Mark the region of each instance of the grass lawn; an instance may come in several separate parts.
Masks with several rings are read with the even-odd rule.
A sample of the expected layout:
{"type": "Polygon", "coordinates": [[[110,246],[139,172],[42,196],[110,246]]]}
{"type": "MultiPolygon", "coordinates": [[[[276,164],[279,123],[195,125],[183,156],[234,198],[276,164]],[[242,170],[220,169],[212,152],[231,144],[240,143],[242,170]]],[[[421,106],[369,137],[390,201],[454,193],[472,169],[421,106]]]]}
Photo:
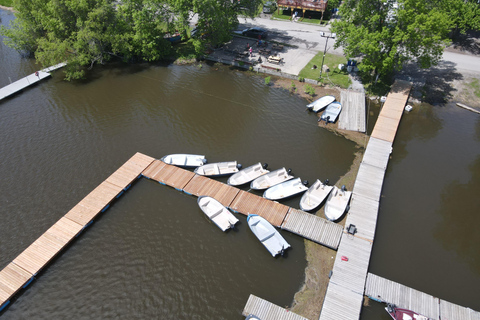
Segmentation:
{"type": "Polygon", "coordinates": [[[0,5],[7,7],[12,7],[13,1],[14,0],[0,0],[0,5]]]}
{"type": "MultiPolygon", "coordinates": [[[[327,53],[325,56],[324,65],[326,65],[331,69],[327,76],[326,74],[322,74],[322,82],[326,84],[332,82],[342,88],[348,88],[351,82],[346,71],[340,71],[337,65],[343,63],[345,66],[347,63],[346,57],[330,54],[327,53]]],[[[299,73],[299,77],[311,79],[319,79],[323,56],[323,52],[319,52],[299,73]],[[314,64],[318,67],[316,69],[312,69],[314,64]]]]}
{"type": "Polygon", "coordinates": [[[471,83],[467,84],[474,90],[474,95],[478,98],[480,98],[480,81],[478,79],[474,79],[471,83]]]}

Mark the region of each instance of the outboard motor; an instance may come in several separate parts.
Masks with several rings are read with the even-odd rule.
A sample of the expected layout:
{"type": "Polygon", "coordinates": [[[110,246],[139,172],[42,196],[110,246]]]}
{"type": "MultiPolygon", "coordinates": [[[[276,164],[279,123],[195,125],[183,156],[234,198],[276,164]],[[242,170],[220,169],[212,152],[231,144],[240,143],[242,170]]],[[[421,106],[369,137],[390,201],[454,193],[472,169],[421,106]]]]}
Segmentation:
{"type": "Polygon", "coordinates": [[[344,185],[342,185],[341,190],[345,192],[346,190],[347,192],[346,186],[344,185]]]}
{"type": "Polygon", "coordinates": [[[238,168],[239,170],[243,167],[242,166],[241,164],[237,164],[236,168],[237,166],[237,170],[238,168]]]}
{"type": "Polygon", "coordinates": [[[290,168],[288,168],[287,173],[290,174],[292,173],[292,169],[290,168]]]}
{"type": "Polygon", "coordinates": [[[324,185],[328,185],[329,183],[329,179],[327,179],[324,181],[324,185]]]}
{"type": "Polygon", "coordinates": [[[326,119],[326,120],[327,125],[330,121],[330,116],[327,116],[326,119]]]}
{"type": "Polygon", "coordinates": [[[268,168],[268,164],[266,163],[264,163],[262,167],[264,168],[262,169],[267,169],[268,168]]]}
{"type": "Polygon", "coordinates": [[[308,180],[305,180],[302,182],[304,186],[308,186],[309,183],[308,180]]]}

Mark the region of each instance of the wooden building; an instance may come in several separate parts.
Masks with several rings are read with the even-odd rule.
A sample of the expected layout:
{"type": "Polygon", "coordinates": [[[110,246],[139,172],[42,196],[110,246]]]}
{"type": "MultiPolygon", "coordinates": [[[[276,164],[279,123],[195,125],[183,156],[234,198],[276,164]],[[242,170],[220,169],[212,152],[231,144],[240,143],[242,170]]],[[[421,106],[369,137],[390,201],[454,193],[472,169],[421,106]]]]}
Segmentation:
{"type": "Polygon", "coordinates": [[[304,16],[306,10],[314,11],[318,11],[323,13],[326,9],[328,1],[329,0],[277,0],[278,8],[286,8],[291,9],[293,12],[295,9],[302,10],[304,16]]]}

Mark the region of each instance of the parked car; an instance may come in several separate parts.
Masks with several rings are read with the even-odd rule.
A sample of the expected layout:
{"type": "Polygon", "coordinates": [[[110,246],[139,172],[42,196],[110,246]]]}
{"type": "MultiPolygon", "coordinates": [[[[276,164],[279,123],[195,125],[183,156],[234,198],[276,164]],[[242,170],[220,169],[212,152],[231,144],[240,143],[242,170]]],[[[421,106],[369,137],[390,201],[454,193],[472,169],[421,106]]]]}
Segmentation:
{"type": "Polygon", "coordinates": [[[258,39],[260,37],[261,39],[265,39],[267,36],[267,31],[264,29],[256,27],[252,27],[254,28],[249,28],[242,31],[242,35],[258,39]]]}

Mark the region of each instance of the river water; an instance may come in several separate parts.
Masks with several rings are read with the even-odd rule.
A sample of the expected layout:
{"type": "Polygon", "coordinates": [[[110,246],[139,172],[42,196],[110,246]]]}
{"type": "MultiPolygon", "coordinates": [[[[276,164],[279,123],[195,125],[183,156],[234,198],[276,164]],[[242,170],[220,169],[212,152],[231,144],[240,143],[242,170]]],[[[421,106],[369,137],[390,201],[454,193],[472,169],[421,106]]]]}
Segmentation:
{"type": "MultiPolygon", "coordinates": [[[[291,167],[295,175],[312,182],[317,178],[335,181],[347,171],[353,159],[354,144],[316,126],[315,116],[304,112],[305,101],[280,90],[265,86],[263,79],[227,67],[154,65],[143,65],[95,67],[87,80],[69,83],[62,80],[61,72],[13,97],[0,102],[0,216],[0,269],[7,264],[137,151],[158,158],[170,153],[204,153],[210,162],[236,160],[246,166],[260,161],[268,163],[270,168],[291,167]]],[[[50,318],[90,319],[95,318],[227,319],[242,319],[241,312],[250,293],[287,307],[304,281],[305,255],[302,238],[282,231],[292,246],[285,257],[273,259],[250,232],[243,215],[237,230],[223,233],[206,219],[196,205],[196,198],[142,178],[58,257],[1,316],[7,319],[50,318]]],[[[370,271],[374,273],[461,305],[480,311],[480,233],[475,229],[480,220],[480,116],[451,105],[439,106],[422,105],[403,117],[386,174],[370,271]]],[[[24,59],[0,43],[0,88],[40,68],[32,60],[24,59]]],[[[389,319],[380,304],[373,303],[362,310],[362,319],[389,319]]],[[[13,14],[0,10],[3,26],[13,19],[13,14]]],[[[298,209],[298,198],[284,203],[298,209]]]]}

